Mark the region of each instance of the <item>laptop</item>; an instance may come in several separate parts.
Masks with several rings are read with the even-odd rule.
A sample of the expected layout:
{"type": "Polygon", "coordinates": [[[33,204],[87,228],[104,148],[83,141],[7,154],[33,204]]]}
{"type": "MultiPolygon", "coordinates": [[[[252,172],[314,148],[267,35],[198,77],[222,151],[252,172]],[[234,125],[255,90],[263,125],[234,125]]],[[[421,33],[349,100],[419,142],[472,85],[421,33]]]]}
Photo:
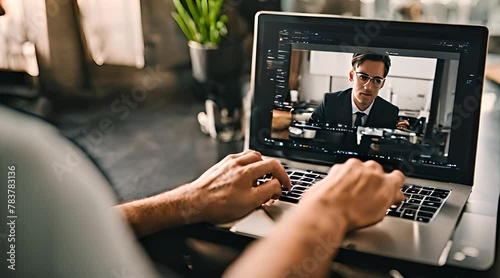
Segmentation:
{"type": "MultiPolygon", "coordinates": [[[[403,190],[407,201],[389,209],[383,220],[375,225],[348,234],[341,247],[360,252],[432,265],[452,265],[476,269],[488,269],[494,262],[496,211],[498,203],[498,192],[488,192],[496,195],[489,211],[469,211],[465,208],[473,187],[484,71],[489,29],[483,26],[455,25],[373,20],[325,15],[272,12],[261,12],[256,15],[255,25],[249,115],[244,148],[260,151],[264,157],[278,159],[284,166],[292,181],[292,191],[284,189],[281,198],[268,208],[256,210],[233,225],[230,231],[257,238],[266,236],[280,217],[299,202],[302,194],[325,176],[331,166],[351,158],[377,161],[388,171],[399,168],[407,177],[403,190]],[[311,117],[326,98],[325,94],[348,91],[352,84],[348,77],[354,53],[361,53],[388,56],[391,62],[390,69],[378,94],[382,101],[398,108],[394,125],[355,125],[332,121],[314,121],[311,117]],[[471,225],[481,225],[486,228],[480,233],[470,231],[471,225]]],[[[351,111],[350,103],[335,109],[345,109],[351,111]]],[[[370,117],[376,108],[374,103],[370,117]]]]}

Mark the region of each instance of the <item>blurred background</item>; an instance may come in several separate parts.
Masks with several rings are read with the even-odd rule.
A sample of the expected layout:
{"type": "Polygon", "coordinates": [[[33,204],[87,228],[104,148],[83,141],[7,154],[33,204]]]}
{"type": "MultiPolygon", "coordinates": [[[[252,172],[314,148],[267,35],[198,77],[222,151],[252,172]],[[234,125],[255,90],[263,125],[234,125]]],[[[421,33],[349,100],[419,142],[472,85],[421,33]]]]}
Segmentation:
{"type": "MultiPolygon", "coordinates": [[[[118,90],[139,84],[150,68],[161,74],[189,65],[189,51],[186,39],[170,15],[174,8],[172,0],[141,1],[137,0],[80,1],[72,0],[0,0],[1,7],[0,26],[0,67],[3,76],[6,72],[23,73],[42,95],[49,98],[80,96],[102,98],[118,90]]],[[[257,10],[278,10],[358,16],[371,18],[487,25],[492,37],[490,51],[498,50],[495,37],[500,35],[500,0],[425,0],[421,1],[403,0],[365,0],[361,1],[307,0],[229,0],[224,2],[224,11],[230,17],[229,36],[250,40],[253,27],[253,16],[257,10]]],[[[244,74],[249,74],[250,51],[244,57],[247,63],[244,74]]],[[[7,82],[9,78],[2,77],[2,87],[7,82]]],[[[13,94],[2,90],[0,94],[13,94]]]]}
{"type": "Polygon", "coordinates": [[[488,61],[488,83],[485,90],[500,82],[499,58],[500,48],[500,0],[421,0],[355,0],[345,1],[323,0],[224,0],[222,10],[228,17],[228,36],[225,40],[239,43],[240,60],[228,60],[239,65],[238,69],[224,76],[205,79],[192,76],[189,42],[171,15],[175,8],[173,0],[0,0],[0,103],[42,117],[59,128],[63,134],[77,143],[94,159],[108,177],[120,200],[128,200],[154,194],[190,181],[228,153],[242,150],[241,103],[249,87],[252,37],[255,13],[260,10],[288,11],[356,16],[367,18],[467,24],[480,24],[488,26],[491,34],[488,61]]]}

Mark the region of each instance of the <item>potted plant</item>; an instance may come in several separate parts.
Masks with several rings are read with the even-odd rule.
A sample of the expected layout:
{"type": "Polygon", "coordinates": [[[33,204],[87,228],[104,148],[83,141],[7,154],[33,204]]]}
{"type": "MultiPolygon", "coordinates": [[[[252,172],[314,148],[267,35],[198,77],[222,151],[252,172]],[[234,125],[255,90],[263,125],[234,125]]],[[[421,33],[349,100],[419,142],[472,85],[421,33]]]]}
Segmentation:
{"type": "Polygon", "coordinates": [[[185,5],[179,0],[172,0],[177,11],[171,12],[172,16],[177,23],[189,42],[191,60],[193,77],[198,81],[203,83],[216,80],[222,80],[226,78],[230,75],[238,74],[241,67],[241,43],[232,43],[226,39],[228,32],[227,25],[229,21],[229,17],[222,12],[224,0],[185,0],[185,5]]]}
{"type": "Polygon", "coordinates": [[[240,128],[241,124],[241,88],[239,79],[243,63],[242,38],[238,39],[237,28],[230,29],[237,26],[235,18],[231,19],[223,12],[225,0],[179,0],[173,0],[176,11],[170,13],[188,40],[188,45],[190,49],[192,72],[194,79],[203,84],[207,94],[207,99],[205,103],[205,112],[199,112],[198,119],[202,131],[207,134],[222,141],[240,140],[241,136],[240,128]]]}

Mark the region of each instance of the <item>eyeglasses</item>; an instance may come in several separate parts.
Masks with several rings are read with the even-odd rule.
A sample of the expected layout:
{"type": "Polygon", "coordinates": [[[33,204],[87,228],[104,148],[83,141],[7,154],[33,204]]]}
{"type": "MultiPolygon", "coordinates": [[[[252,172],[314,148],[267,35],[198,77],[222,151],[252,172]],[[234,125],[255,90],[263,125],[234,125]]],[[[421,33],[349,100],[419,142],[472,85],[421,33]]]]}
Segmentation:
{"type": "Polygon", "coordinates": [[[372,81],[372,85],[375,87],[381,87],[383,84],[385,80],[385,78],[377,77],[373,77],[363,73],[359,72],[355,72],[357,76],[359,81],[363,84],[363,86],[367,85],[369,81],[372,81]]]}

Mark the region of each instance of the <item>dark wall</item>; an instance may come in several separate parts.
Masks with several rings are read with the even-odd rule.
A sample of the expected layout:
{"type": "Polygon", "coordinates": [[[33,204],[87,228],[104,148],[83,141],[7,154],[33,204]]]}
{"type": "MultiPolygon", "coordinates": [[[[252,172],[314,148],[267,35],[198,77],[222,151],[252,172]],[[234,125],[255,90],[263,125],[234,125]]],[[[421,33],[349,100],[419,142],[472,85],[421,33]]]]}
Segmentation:
{"type": "MultiPolygon", "coordinates": [[[[50,0],[46,0],[46,13],[48,34],[48,38],[36,38],[40,40],[48,41],[48,52],[41,53],[37,48],[37,59],[40,70],[39,78],[44,92],[50,96],[58,94],[60,92],[66,92],[69,94],[78,94],[79,88],[85,88],[88,82],[83,55],[83,51],[74,10],[72,1],[50,0]]],[[[26,15],[27,18],[32,15],[26,15]]]]}

